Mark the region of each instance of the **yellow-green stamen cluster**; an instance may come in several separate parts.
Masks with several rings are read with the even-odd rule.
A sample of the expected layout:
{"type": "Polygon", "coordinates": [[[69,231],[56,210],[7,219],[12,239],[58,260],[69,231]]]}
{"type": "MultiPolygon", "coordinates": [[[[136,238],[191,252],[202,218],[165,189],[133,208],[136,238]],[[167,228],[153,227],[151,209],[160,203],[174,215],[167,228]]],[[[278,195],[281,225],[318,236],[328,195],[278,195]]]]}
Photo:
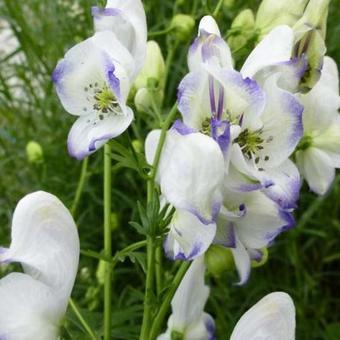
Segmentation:
{"type": "Polygon", "coordinates": [[[235,142],[239,144],[243,152],[246,156],[249,160],[250,159],[255,155],[261,150],[264,149],[262,145],[264,141],[260,136],[260,131],[256,131],[254,132],[250,131],[246,128],[245,130],[241,132],[239,136],[235,139],[235,142]]]}
{"type": "Polygon", "coordinates": [[[111,89],[110,89],[105,85],[102,89],[97,91],[95,94],[94,98],[96,102],[94,105],[94,109],[103,113],[114,112],[116,111],[119,106],[119,105],[111,89]]]}

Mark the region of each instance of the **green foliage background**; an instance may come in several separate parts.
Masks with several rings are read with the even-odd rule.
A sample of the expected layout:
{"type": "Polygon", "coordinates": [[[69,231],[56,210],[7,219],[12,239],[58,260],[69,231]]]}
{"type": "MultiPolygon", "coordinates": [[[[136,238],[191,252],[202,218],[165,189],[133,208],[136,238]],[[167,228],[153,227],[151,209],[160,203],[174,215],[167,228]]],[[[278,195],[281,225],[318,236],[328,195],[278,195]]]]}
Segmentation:
{"type": "MultiPolygon", "coordinates": [[[[93,29],[89,7],[95,4],[96,0],[0,0],[0,18],[6,18],[10,23],[20,43],[20,48],[11,56],[0,55],[0,245],[9,244],[11,217],[16,204],[23,195],[36,190],[46,190],[56,195],[68,206],[72,205],[82,165],[68,156],[66,146],[66,138],[74,118],[64,112],[54,91],[50,78],[53,68],[69,47],[91,35],[93,29]],[[28,164],[25,148],[29,140],[39,141],[44,151],[44,163],[37,165],[28,164]],[[14,58],[22,54],[26,57],[22,64],[13,63],[14,58]]],[[[233,286],[236,279],[235,273],[216,278],[208,277],[213,290],[206,310],[217,319],[218,339],[227,339],[234,325],[242,313],[268,292],[279,290],[289,293],[295,301],[297,312],[297,339],[340,339],[340,215],[340,178],[338,174],[332,191],[324,197],[318,198],[305,187],[296,213],[298,224],[296,228],[282,235],[271,249],[268,263],[263,267],[253,270],[249,283],[243,287],[233,286]]],[[[143,254],[139,253],[117,266],[114,273],[114,306],[112,339],[137,339],[141,320],[144,283],[143,265],[144,259],[143,254]]],[[[138,220],[135,201],[145,202],[144,183],[138,173],[126,167],[115,166],[114,171],[113,205],[115,226],[113,237],[113,250],[118,250],[131,243],[142,239],[127,222],[138,220]]],[[[98,152],[90,157],[89,174],[76,218],[79,229],[82,249],[89,249],[100,252],[102,248],[102,153],[98,152]]],[[[82,255],[76,287],[73,296],[93,327],[100,334],[102,298],[97,260],[82,255]]],[[[191,13],[197,20],[205,14],[211,13],[217,4],[217,0],[186,0],[177,6],[173,0],[144,0],[150,32],[167,28],[174,13],[191,13]]],[[[186,54],[189,41],[177,47],[165,97],[165,114],[175,100],[177,84],[186,72],[186,54]]],[[[327,39],[328,53],[340,64],[340,0],[333,0],[330,8],[327,39]]],[[[232,20],[242,8],[258,8],[259,0],[234,0],[234,6],[221,8],[218,18],[222,33],[227,33],[232,20]]],[[[142,143],[148,131],[158,125],[148,117],[136,115],[136,120],[130,132],[131,139],[137,139],[142,143]]],[[[62,336],[67,339],[88,339],[73,313],[69,310],[62,336]]],[[[166,57],[170,40],[160,35],[157,39],[166,57]]],[[[129,138],[125,134],[117,140],[129,149],[129,138]]],[[[171,279],[170,264],[166,261],[166,279],[171,279]]],[[[15,267],[0,268],[0,277],[4,275],[15,267]]],[[[241,50],[234,57],[240,61],[246,52],[241,50]]],[[[155,304],[163,298],[155,296],[155,304]]]]}

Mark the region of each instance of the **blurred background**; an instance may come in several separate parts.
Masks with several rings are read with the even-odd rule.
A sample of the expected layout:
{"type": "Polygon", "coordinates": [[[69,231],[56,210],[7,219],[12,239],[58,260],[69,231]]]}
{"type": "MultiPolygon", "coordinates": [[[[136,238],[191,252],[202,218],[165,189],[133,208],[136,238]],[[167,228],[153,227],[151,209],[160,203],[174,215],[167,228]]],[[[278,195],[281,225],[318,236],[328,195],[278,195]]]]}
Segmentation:
{"type": "MultiPolygon", "coordinates": [[[[57,62],[70,47],[91,35],[93,28],[90,7],[97,4],[95,0],[0,0],[0,244],[6,246],[10,239],[11,216],[18,200],[27,193],[38,190],[44,190],[55,194],[69,207],[73,206],[82,164],[68,156],[66,145],[67,134],[75,118],[63,111],[55,93],[51,80],[51,74],[57,62]]],[[[206,310],[217,319],[217,339],[227,339],[239,317],[252,305],[267,293],[278,290],[288,292],[295,301],[297,312],[297,339],[315,340],[319,339],[340,340],[340,178],[338,174],[331,192],[324,197],[319,198],[304,188],[296,214],[298,223],[295,229],[281,235],[269,252],[269,260],[265,266],[253,270],[249,283],[243,287],[235,287],[236,273],[231,273],[209,278],[213,290],[206,310]]],[[[118,265],[114,273],[114,311],[113,318],[114,330],[112,335],[113,339],[137,339],[142,312],[144,276],[143,272],[144,254],[138,253],[134,258],[126,259],[124,265],[118,265]]],[[[113,176],[113,212],[112,216],[114,250],[118,250],[131,243],[142,239],[127,222],[137,220],[136,201],[145,202],[144,182],[134,168],[114,163],[113,176]]],[[[102,248],[102,152],[90,156],[84,191],[77,208],[76,219],[80,233],[82,249],[89,249],[100,252],[102,248]]],[[[78,277],[73,296],[96,330],[101,326],[101,267],[95,259],[82,255],[78,277]]],[[[197,21],[216,7],[217,0],[144,0],[150,32],[165,30],[175,13],[191,14],[197,21]]],[[[160,45],[165,58],[170,50],[175,50],[164,102],[164,112],[170,108],[176,99],[176,86],[187,71],[186,60],[187,49],[196,32],[174,49],[171,38],[161,35],[153,37],[160,45]]],[[[327,35],[328,54],[340,65],[340,0],[333,0],[330,8],[327,35]]],[[[226,35],[233,19],[242,9],[250,8],[256,11],[260,2],[255,0],[226,0],[219,13],[218,20],[222,33],[226,35]]],[[[148,131],[157,126],[157,122],[142,114],[138,115],[128,135],[119,136],[118,143],[127,148],[132,139],[136,145],[141,146],[148,131]]],[[[86,339],[86,335],[73,314],[69,311],[62,336],[66,339],[86,339]]],[[[236,62],[241,62],[252,47],[252,41],[245,47],[233,51],[236,62]]],[[[0,278],[14,268],[10,266],[0,269],[0,278]]]]}

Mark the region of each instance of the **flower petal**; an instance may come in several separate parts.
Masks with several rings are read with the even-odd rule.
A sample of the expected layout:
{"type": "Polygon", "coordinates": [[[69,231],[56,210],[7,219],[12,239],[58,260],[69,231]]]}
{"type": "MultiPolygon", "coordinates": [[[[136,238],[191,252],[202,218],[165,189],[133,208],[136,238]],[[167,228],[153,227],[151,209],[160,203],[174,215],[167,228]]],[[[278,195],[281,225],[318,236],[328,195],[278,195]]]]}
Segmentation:
{"type": "Polygon", "coordinates": [[[233,63],[230,49],[228,45],[221,37],[220,31],[216,22],[211,16],[206,16],[201,19],[199,27],[199,32],[198,36],[190,47],[188,55],[188,64],[190,72],[197,71],[200,69],[202,63],[205,62],[221,66],[222,67],[232,68],[233,63]]]}
{"type": "Polygon", "coordinates": [[[66,111],[74,115],[82,116],[94,113],[101,113],[97,107],[98,102],[96,98],[99,93],[103,91],[112,94],[112,102],[121,105],[125,103],[130,87],[130,81],[128,77],[127,72],[123,65],[130,60],[128,51],[122,46],[116,45],[117,52],[113,56],[99,46],[102,40],[109,39],[119,44],[113,33],[107,32],[101,32],[71,48],[65,55],[64,59],[59,62],[52,76],[58,95],[66,111]]]}
{"type": "Polygon", "coordinates": [[[294,37],[293,30],[289,26],[283,25],[282,26],[278,26],[266,35],[263,39],[255,48],[251,53],[245,62],[241,70],[243,77],[254,77],[256,73],[264,67],[287,61],[291,58],[294,37]]]}
{"type": "Polygon", "coordinates": [[[299,197],[301,185],[301,181],[299,172],[297,168],[293,162],[288,159],[277,168],[267,170],[266,175],[272,180],[273,184],[267,188],[264,188],[263,191],[266,195],[274,201],[283,209],[291,209],[296,208],[296,204],[299,197]]]}
{"type": "Polygon", "coordinates": [[[320,195],[324,195],[329,189],[335,177],[335,171],[334,167],[330,158],[325,152],[314,147],[311,147],[304,151],[298,151],[296,154],[296,159],[298,167],[302,175],[306,180],[311,190],[320,195]]]}
{"type": "Polygon", "coordinates": [[[295,340],[295,309],[293,301],[288,294],[280,292],[276,292],[268,295],[263,298],[243,315],[236,325],[231,336],[230,340],[262,339],[281,340],[295,340]]]}
{"type": "Polygon", "coordinates": [[[165,241],[164,246],[167,257],[176,260],[191,260],[205,253],[211,244],[215,236],[216,230],[216,224],[213,223],[206,225],[200,222],[196,216],[183,210],[177,210],[174,215],[169,225],[170,231],[165,241]]]}
{"type": "Polygon", "coordinates": [[[205,285],[204,278],[205,272],[204,257],[199,257],[191,264],[176,292],[171,303],[172,307],[172,318],[173,328],[180,331],[185,329],[189,325],[199,320],[201,317],[205,305],[209,295],[209,287],[205,285]]]}
{"type": "Polygon", "coordinates": [[[295,97],[295,96],[288,92],[279,88],[277,84],[278,75],[274,75],[267,80],[264,86],[266,97],[266,106],[264,112],[261,117],[263,124],[261,131],[261,139],[263,139],[262,149],[257,152],[258,161],[257,164],[258,168],[262,168],[266,169],[270,167],[274,167],[279,165],[287,159],[294,151],[303,134],[302,115],[303,107],[295,97]]]}
{"type": "Polygon", "coordinates": [[[56,340],[58,336],[58,325],[66,311],[66,305],[60,302],[57,295],[54,294],[53,290],[41,282],[32,278],[29,275],[20,273],[12,273],[0,280],[0,338],[8,340],[33,340],[45,340],[47,339],[56,340]]]}
{"type": "Polygon", "coordinates": [[[125,107],[125,110],[120,114],[116,114],[111,112],[99,115],[95,114],[79,117],[73,125],[68,136],[68,150],[71,156],[75,157],[76,159],[80,160],[93,153],[103,146],[107,141],[120,135],[129,127],[133,119],[133,112],[129,107],[125,107]]]}
{"type": "MultiPolygon", "coordinates": [[[[96,31],[111,31],[115,33],[121,43],[126,47],[133,57],[135,61],[135,68],[133,76],[136,76],[143,66],[145,61],[146,55],[147,31],[146,17],[142,2],[139,0],[108,0],[107,5],[105,9],[101,9],[97,7],[93,7],[92,11],[96,31]]],[[[115,46],[112,41],[112,46],[115,46]]]]}
{"type": "MultiPolygon", "coordinates": [[[[193,133],[185,135],[181,135],[175,129],[171,129],[167,134],[160,161],[158,178],[162,193],[171,204],[178,209],[183,209],[196,215],[202,223],[209,224],[213,222],[217,215],[221,204],[221,195],[220,191],[224,173],[223,169],[224,163],[223,155],[217,143],[211,138],[200,133],[193,133]]],[[[152,164],[154,147],[156,143],[156,134],[152,133],[147,137],[146,144],[146,152],[148,161],[152,164]]]]}
{"type": "Polygon", "coordinates": [[[62,203],[54,196],[45,192],[40,191],[25,196],[18,204],[13,215],[12,230],[12,241],[9,249],[3,256],[8,261],[21,263],[25,272],[34,278],[51,287],[58,296],[59,302],[66,306],[72,290],[78,268],[79,254],[79,239],[76,226],[71,215],[62,203]]]}

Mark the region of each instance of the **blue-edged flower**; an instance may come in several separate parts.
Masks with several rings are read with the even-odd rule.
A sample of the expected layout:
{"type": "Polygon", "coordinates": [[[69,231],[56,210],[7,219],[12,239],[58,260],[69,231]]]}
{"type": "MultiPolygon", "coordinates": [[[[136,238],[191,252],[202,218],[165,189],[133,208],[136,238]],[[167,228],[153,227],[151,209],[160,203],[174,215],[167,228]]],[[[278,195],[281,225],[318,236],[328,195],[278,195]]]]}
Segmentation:
{"type": "Polygon", "coordinates": [[[127,97],[134,77],[135,63],[130,53],[120,42],[114,33],[107,31],[103,31],[80,43],[69,50],[58,64],[53,74],[53,81],[62,104],[67,112],[78,117],[71,130],[68,137],[68,148],[70,155],[78,159],[82,159],[97,150],[109,140],[119,135],[126,130],[133,120],[133,112],[126,104],[127,97]]]}
{"type": "Polygon", "coordinates": [[[296,162],[302,175],[306,180],[311,190],[320,195],[325,194],[329,189],[335,177],[335,168],[340,168],[340,117],[338,111],[340,107],[339,86],[339,77],[336,63],[330,57],[325,57],[322,71],[320,79],[313,89],[306,95],[300,95],[300,98],[305,108],[303,116],[304,132],[304,136],[299,145],[296,154],[296,162]]]}
{"type": "MultiPolygon", "coordinates": [[[[215,21],[209,16],[200,23],[200,34],[191,48],[188,56],[190,73],[181,82],[178,93],[179,109],[187,126],[210,136],[219,144],[224,155],[227,174],[238,178],[240,185],[236,190],[246,191],[267,188],[276,185],[275,192],[280,192],[279,184],[273,181],[273,177],[286,177],[281,173],[276,173],[293,152],[303,133],[302,120],[303,107],[289,91],[297,85],[304,68],[303,62],[290,59],[293,45],[293,30],[287,26],[279,26],[267,35],[248,57],[239,73],[233,69],[228,46],[221,38],[215,21]]],[[[295,190],[296,177],[288,175],[286,180],[291,183],[290,187],[295,190]]],[[[278,201],[287,201],[289,197],[278,197],[278,201]]],[[[289,205],[295,205],[296,195],[288,195],[295,198],[289,205]]],[[[233,180],[226,178],[232,184],[233,180]]]]}
{"type": "Polygon", "coordinates": [[[283,292],[274,292],[267,295],[258,302],[244,314],[237,323],[232,333],[230,340],[240,340],[257,339],[262,340],[266,339],[275,340],[294,340],[296,323],[295,318],[295,309],[294,304],[290,296],[283,292]]]}
{"type": "Polygon", "coordinates": [[[194,260],[186,273],[173,298],[171,303],[172,309],[172,313],[168,321],[168,327],[165,333],[157,337],[157,340],[172,340],[177,334],[177,338],[185,340],[211,340],[215,339],[214,335],[215,331],[215,325],[214,321],[210,315],[204,312],[204,307],[208,298],[210,289],[204,282],[205,268],[203,256],[194,260]]]}
{"type": "MultiPolygon", "coordinates": [[[[134,59],[134,65],[133,76],[135,77],[143,67],[146,56],[147,30],[146,17],[142,2],[139,0],[108,0],[105,8],[93,7],[92,10],[92,14],[94,18],[94,24],[96,32],[105,31],[109,31],[113,32],[120,43],[127,49],[134,59]]],[[[115,41],[109,40],[105,44],[112,44],[114,48],[119,48],[119,44],[115,46],[115,41]]]]}
{"type": "Polygon", "coordinates": [[[19,262],[22,266],[25,273],[13,273],[0,280],[0,338],[8,340],[35,340],[57,339],[59,324],[65,314],[68,302],[74,283],[77,271],[79,258],[79,239],[76,226],[70,213],[60,201],[54,196],[45,192],[35,192],[24,197],[18,204],[13,216],[11,246],[7,249],[1,247],[0,256],[0,263],[19,262]]]}
{"type": "MultiPolygon", "coordinates": [[[[156,179],[160,186],[161,192],[166,201],[177,209],[170,224],[169,236],[165,242],[165,249],[168,256],[172,258],[183,259],[192,259],[200,255],[208,248],[214,237],[216,229],[215,221],[222,203],[222,186],[224,175],[224,166],[223,155],[217,143],[212,139],[204,134],[187,129],[180,121],[176,121],[174,125],[167,133],[165,144],[162,151],[156,179]]],[[[154,157],[160,136],[160,130],[154,130],[148,135],[145,145],[146,157],[149,164],[153,164],[154,157]]]]}
{"type": "Polygon", "coordinates": [[[251,269],[251,261],[261,262],[263,254],[263,249],[271,244],[280,233],[289,229],[294,226],[295,222],[293,217],[289,211],[283,209],[271,199],[260,191],[254,191],[246,193],[242,193],[232,192],[226,188],[224,194],[224,201],[217,222],[217,230],[214,243],[221,245],[230,249],[233,255],[235,264],[240,278],[239,284],[241,285],[248,281],[251,269]]]}

